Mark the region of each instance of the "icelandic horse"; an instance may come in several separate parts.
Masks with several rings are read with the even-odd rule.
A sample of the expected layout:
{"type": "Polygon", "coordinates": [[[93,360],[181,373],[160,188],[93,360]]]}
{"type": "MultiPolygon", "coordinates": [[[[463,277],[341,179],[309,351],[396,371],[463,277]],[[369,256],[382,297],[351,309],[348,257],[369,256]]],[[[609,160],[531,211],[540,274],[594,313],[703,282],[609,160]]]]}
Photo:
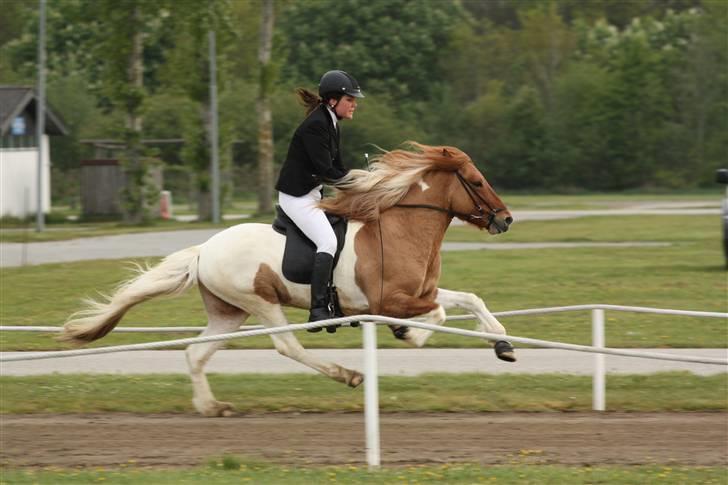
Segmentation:
{"type": "MultiPolygon", "coordinates": [[[[446,230],[455,217],[495,235],[507,231],[512,221],[511,214],[469,157],[458,148],[430,146],[409,142],[405,147],[377,155],[369,171],[353,170],[337,184],[335,196],[322,201],[321,205],[326,211],[349,218],[345,244],[333,276],[344,315],[375,314],[406,319],[416,318],[438,326],[445,322],[446,309],[458,307],[473,313],[477,318],[476,330],[505,335],[505,329],[475,294],[437,288],[441,272],[440,250],[446,230]]],[[[221,231],[202,244],[173,253],[151,268],[141,269],[138,275],[122,284],[104,301],[86,300],[86,308],[70,317],[59,339],[77,344],[85,344],[107,335],[132,306],[158,296],[177,296],[197,283],[209,322],[201,335],[208,336],[236,331],[250,315],[255,315],[266,328],[288,325],[282,306],[309,308],[310,286],[289,281],[282,275],[282,257],[286,237],[273,230],[270,224],[243,223],[221,231]]],[[[224,342],[191,344],[185,351],[193,386],[193,405],[204,416],[228,416],[233,414],[232,404],[215,400],[203,367],[224,342]]],[[[362,373],[320,359],[306,350],[292,332],[270,335],[278,352],[353,388],[363,381],[362,373]]],[[[433,332],[428,330],[394,326],[393,333],[413,346],[422,347],[433,332]]],[[[514,348],[504,340],[495,343],[496,356],[507,361],[515,361],[514,348]]]]}

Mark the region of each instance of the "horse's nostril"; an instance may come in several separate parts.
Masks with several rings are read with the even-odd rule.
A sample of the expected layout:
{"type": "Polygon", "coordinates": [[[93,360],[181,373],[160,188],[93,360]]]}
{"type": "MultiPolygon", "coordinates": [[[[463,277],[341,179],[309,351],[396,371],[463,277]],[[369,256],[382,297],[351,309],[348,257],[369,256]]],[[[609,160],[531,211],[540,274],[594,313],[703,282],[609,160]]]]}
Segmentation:
{"type": "Polygon", "coordinates": [[[506,224],[510,225],[513,221],[513,218],[509,216],[510,217],[506,217],[505,220],[506,224]]]}

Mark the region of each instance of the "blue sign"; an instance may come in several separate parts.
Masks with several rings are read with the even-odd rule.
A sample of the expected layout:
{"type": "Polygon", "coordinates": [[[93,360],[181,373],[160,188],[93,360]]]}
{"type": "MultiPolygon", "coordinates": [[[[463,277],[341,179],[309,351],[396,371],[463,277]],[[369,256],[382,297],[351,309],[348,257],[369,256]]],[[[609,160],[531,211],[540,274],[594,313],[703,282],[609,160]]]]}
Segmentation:
{"type": "Polygon", "coordinates": [[[26,123],[24,117],[18,115],[13,121],[11,127],[11,135],[22,136],[26,134],[26,123]]]}

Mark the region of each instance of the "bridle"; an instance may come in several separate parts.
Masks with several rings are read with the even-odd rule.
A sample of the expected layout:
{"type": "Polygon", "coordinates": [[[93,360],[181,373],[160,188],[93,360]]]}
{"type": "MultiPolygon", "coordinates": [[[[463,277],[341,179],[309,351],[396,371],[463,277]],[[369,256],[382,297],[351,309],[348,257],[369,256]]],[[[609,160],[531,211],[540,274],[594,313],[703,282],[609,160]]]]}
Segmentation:
{"type": "Polygon", "coordinates": [[[486,230],[490,227],[498,213],[504,211],[506,208],[494,208],[478,193],[473,184],[466,180],[459,172],[455,172],[460,183],[474,204],[477,215],[473,213],[464,214],[460,212],[454,211],[450,208],[445,208],[428,204],[395,204],[394,207],[418,209],[428,209],[446,213],[450,218],[457,217],[470,222],[476,222],[487,218],[486,223],[486,230]],[[488,209],[487,215],[481,204],[481,203],[488,209]]]}

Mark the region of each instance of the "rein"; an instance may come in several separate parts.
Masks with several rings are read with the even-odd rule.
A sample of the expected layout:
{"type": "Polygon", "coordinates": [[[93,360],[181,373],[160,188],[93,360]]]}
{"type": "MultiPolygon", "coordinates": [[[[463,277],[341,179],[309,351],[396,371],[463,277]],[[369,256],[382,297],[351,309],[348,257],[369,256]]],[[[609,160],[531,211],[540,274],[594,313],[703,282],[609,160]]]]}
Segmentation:
{"type": "Polygon", "coordinates": [[[486,228],[489,228],[498,213],[506,209],[503,208],[494,208],[478,193],[471,183],[466,180],[459,172],[456,172],[456,176],[473,203],[478,214],[470,213],[466,214],[454,211],[450,208],[445,208],[428,204],[395,204],[394,207],[417,209],[427,209],[445,213],[451,218],[458,217],[467,221],[472,222],[485,219],[486,213],[479,203],[482,203],[488,210],[486,224],[486,228]]]}

